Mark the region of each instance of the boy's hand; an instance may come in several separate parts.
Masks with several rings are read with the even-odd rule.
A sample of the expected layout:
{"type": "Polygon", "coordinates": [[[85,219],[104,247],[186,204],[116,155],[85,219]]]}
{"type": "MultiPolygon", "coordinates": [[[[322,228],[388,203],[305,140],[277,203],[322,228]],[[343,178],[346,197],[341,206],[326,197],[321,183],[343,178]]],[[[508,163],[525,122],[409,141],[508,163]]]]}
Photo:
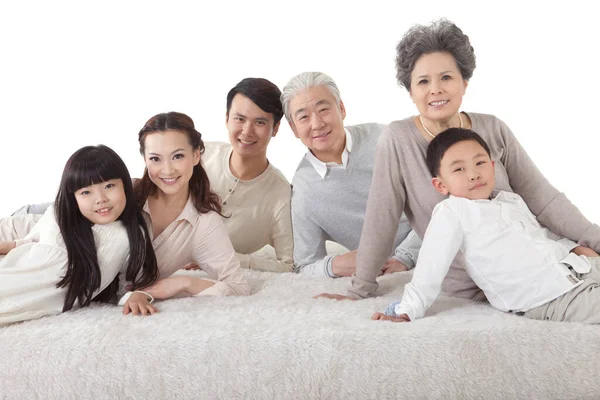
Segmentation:
{"type": "Polygon", "coordinates": [[[600,257],[600,256],[597,252],[592,249],[588,247],[582,246],[578,246],[571,250],[574,254],[579,255],[584,255],[588,257],[600,257]]]}
{"type": "Polygon", "coordinates": [[[407,314],[402,314],[399,316],[389,316],[379,312],[377,312],[370,318],[373,320],[385,320],[395,322],[409,322],[411,321],[407,314]]]}
{"type": "Polygon", "coordinates": [[[130,296],[126,303],[124,304],[123,309],[123,314],[128,315],[126,314],[140,315],[144,316],[148,315],[152,315],[158,313],[158,310],[152,305],[148,303],[148,298],[144,293],[139,293],[134,292],[130,296]]]}

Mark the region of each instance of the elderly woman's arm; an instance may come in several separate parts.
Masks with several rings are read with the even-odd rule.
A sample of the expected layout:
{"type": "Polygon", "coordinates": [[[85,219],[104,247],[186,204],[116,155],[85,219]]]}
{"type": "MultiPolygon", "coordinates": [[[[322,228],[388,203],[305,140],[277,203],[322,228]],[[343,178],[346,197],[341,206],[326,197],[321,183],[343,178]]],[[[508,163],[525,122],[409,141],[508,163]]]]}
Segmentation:
{"type": "Polygon", "coordinates": [[[502,160],[507,172],[512,189],[523,198],[528,207],[537,218],[539,222],[555,233],[572,240],[581,245],[589,247],[600,252],[600,227],[587,219],[576,206],[571,203],[567,197],[553,186],[549,182],[538,169],[506,124],[500,121],[500,131],[506,147],[506,151],[502,160]]]}
{"type": "Polygon", "coordinates": [[[382,133],[377,144],[373,175],[361,237],[356,259],[356,272],[352,280],[352,285],[348,292],[348,296],[354,298],[364,298],[374,293],[378,286],[376,279],[392,250],[399,222],[404,209],[406,194],[402,182],[400,158],[393,140],[393,133],[388,126],[382,133]]]}

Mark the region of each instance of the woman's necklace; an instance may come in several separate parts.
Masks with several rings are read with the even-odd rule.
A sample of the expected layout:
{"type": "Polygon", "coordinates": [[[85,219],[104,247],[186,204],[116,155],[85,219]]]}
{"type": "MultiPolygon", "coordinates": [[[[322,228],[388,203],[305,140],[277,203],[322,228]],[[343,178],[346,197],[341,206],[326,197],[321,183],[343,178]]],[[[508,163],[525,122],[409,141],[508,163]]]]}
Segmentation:
{"type": "MultiPolygon", "coordinates": [[[[422,126],[426,132],[428,134],[433,138],[437,137],[431,133],[423,123],[421,115],[419,115],[419,119],[422,126]]],[[[460,113],[458,113],[458,115],[460,123],[460,128],[463,128],[463,121],[460,113]]]]}

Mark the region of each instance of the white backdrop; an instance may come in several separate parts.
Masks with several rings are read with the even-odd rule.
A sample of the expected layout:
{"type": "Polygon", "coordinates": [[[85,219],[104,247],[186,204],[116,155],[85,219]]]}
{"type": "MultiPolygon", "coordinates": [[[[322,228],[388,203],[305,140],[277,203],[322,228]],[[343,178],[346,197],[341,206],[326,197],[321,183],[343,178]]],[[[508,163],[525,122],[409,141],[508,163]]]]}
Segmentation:
{"type": "MultiPolygon", "coordinates": [[[[600,79],[596,62],[599,36],[593,2],[571,1],[558,3],[519,1],[488,2],[480,1],[401,1],[337,2],[302,0],[296,2],[250,0],[197,2],[165,1],[131,1],[75,2],[57,1],[1,2],[0,7],[0,163],[1,179],[0,216],[5,216],[24,203],[53,200],[65,160],[80,146],[103,143],[113,148],[124,158],[133,176],[140,176],[144,167],[137,145],[137,133],[148,118],[159,112],[178,111],[191,115],[205,140],[227,140],[224,122],[226,92],[243,77],[265,77],[281,87],[295,74],[309,70],[325,71],[338,82],[348,113],[346,124],[373,122],[387,123],[416,113],[406,91],[396,85],[394,67],[395,45],[410,25],[444,17],[455,21],[472,40],[478,64],[464,100],[463,110],[495,114],[508,124],[547,178],[562,191],[593,221],[600,223],[597,155],[600,142],[597,123],[600,79]]],[[[305,150],[284,121],[277,137],[271,141],[268,157],[290,179],[305,150]]]]}

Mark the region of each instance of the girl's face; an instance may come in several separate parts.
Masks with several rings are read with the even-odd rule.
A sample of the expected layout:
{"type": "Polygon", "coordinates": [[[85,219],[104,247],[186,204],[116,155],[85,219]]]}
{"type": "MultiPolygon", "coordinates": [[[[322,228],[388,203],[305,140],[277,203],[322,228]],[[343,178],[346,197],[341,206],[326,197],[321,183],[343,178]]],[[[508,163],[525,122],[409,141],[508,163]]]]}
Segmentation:
{"type": "Polygon", "coordinates": [[[144,157],[150,180],[166,195],[176,195],[189,192],[189,182],[193,174],[193,169],[200,161],[200,150],[195,150],[191,146],[185,133],[175,130],[168,130],[164,132],[157,132],[149,134],[145,137],[145,152],[144,157]]]}
{"type": "Polygon", "coordinates": [[[126,205],[126,198],[122,179],[113,179],[100,183],[91,185],[77,190],[74,194],[80,211],[85,218],[95,224],[107,224],[113,222],[119,218],[123,211],[126,205]]]}

